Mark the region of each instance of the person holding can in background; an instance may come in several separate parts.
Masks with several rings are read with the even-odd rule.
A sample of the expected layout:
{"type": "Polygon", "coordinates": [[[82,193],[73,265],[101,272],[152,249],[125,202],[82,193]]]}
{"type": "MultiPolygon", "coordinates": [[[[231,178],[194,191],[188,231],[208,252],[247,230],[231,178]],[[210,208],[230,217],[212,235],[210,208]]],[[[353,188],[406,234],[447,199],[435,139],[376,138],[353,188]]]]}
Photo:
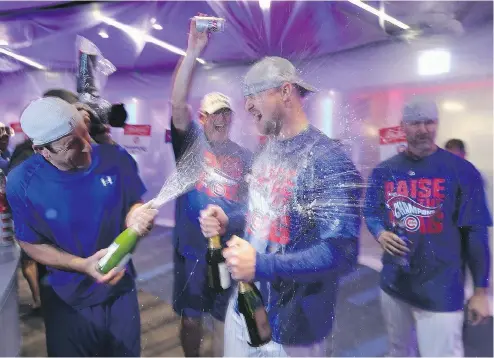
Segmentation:
{"type": "Polygon", "coordinates": [[[436,146],[435,141],[438,122],[438,111],[435,103],[424,100],[413,100],[404,107],[402,125],[408,144],[407,150],[379,164],[373,171],[369,179],[364,210],[365,220],[370,231],[384,249],[383,264],[381,275],[381,299],[383,315],[388,329],[390,356],[429,356],[463,356],[462,332],[464,320],[464,262],[470,268],[475,286],[473,295],[467,305],[469,320],[476,325],[491,315],[487,293],[489,283],[490,257],[487,228],[493,224],[487,205],[481,176],[472,164],[436,146]],[[396,223],[406,228],[406,239],[400,238],[392,228],[396,223]],[[405,261],[396,258],[409,256],[405,261]]]}
{"type": "Polygon", "coordinates": [[[8,167],[11,155],[9,148],[10,138],[14,135],[14,131],[11,127],[4,124],[4,123],[0,122],[0,167],[5,173],[8,167]]]}
{"type": "Polygon", "coordinates": [[[49,286],[45,291],[43,306],[48,356],[140,356],[140,328],[139,309],[134,279],[135,273],[131,261],[120,273],[115,270],[103,276],[96,269],[97,261],[104,256],[113,239],[127,226],[137,225],[143,236],[150,230],[157,212],[142,205],[141,198],[145,190],[132,157],[118,146],[106,144],[91,145],[87,128],[80,114],[74,106],[59,98],[47,97],[32,101],[23,112],[20,121],[22,129],[32,142],[35,153],[9,173],[7,184],[7,198],[14,218],[16,239],[31,258],[47,267],[47,281],[49,286]]]}
{"type": "Polygon", "coordinates": [[[190,84],[197,59],[207,44],[211,29],[198,18],[192,18],[190,25],[187,53],[178,65],[174,77],[172,92],[172,114],[171,125],[172,143],[175,157],[178,162],[185,153],[191,153],[204,168],[194,189],[179,197],[176,201],[175,220],[176,224],[173,235],[174,249],[174,280],[173,309],[181,318],[180,339],[185,356],[199,356],[200,347],[203,336],[202,317],[208,312],[213,318],[213,356],[223,356],[223,343],[224,321],[228,300],[232,291],[229,287],[224,292],[218,293],[208,285],[206,255],[208,242],[201,231],[199,221],[200,212],[210,204],[220,205],[231,217],[227,230],[220,233],[223,246],[227,238],[234,234],[242,233],[245,225],[244,214],[245,210],[247,185],[244,179],[249,169],[251,157],[251,153],[230,140],[229,136],[233,115],[232,106],[228,97],[220,92],[207,93],[202,100],[198,114],[200,124],[194,120],[187,103],[190,84]]]}

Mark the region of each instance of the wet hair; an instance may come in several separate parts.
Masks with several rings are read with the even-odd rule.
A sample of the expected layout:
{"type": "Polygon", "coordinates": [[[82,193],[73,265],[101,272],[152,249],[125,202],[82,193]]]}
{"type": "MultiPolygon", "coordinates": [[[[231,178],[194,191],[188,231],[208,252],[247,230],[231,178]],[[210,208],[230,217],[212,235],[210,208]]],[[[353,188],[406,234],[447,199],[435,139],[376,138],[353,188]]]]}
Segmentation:
{"type": "Polygon", "coordinates": [[[465,145],[463,141],[459,139],[451,139],[446,142],[445,147],[447,149],[457,149],[464,153],[466,152],[465,147],[465,145]]]}
{"type": "Polygon", "coordinates": [[[79,101],[78,96],[74,93],[67,90],[61,89],[53,89],[49,90],[43,94],[43,97],[57,97],[71,104],[73,104],[79,101]]]}

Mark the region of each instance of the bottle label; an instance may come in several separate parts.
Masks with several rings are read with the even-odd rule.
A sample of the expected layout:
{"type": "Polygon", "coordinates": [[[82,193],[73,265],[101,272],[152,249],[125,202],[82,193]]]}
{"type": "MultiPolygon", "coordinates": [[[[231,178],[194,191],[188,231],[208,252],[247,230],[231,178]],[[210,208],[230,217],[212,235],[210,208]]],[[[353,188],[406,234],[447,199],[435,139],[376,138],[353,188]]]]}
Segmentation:
{"type": "Polygon", "coordinates": [[[107,264],[111,257],[119,247],[119,245],[118,244],[114,242],[108,248],[107,254],[99,260],[98,264],[100,268],[102,268],[107,264]]]}
{"type": "Polygon", "coordinates": [[[128,255],[125,255],[116,268],[118,270],[116,271],[121,271],[127,264],[130,260],[132,256],[131,254],[126,254],[128,255]]]}
{"type": "Polygon", "coordinates": [[[220,280],[220,284],[223,289],[227,289],[229,288],[231,284],[231,280],[229,272],[225,263],[223,262],[218,264],[219,276],[220,280]]]}
{"type": "Polygon", "coordinates": [[[272,334],[271,328],[269,322],[265,308],[262,306],[256,309],[254,313],[253,317],[256,323],[257,331],[258,329],[259,337],[264,341],[270,339],[272,334]]]}

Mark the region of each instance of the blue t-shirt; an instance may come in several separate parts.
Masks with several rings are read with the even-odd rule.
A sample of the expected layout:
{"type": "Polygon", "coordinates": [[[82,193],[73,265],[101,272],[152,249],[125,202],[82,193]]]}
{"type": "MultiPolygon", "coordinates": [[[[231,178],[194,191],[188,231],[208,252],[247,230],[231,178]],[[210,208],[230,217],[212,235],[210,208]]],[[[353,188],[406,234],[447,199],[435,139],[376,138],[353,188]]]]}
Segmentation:
{"type": "MultiPolygon", "coordinates": [[[[146,190],[139,176],[136,163],[130,155],[120,147],[115,145],[102,144],[92,146],[92,163],[88,169],[75,172],[60,171],[48,162],[39,154],[34,154],[8,174],[7,195],[13,214],[17,239],[32,244],[48,244],[75,256],[86,258],[100,250],[108,247],[125,228],[125,218],[131,206],[138,202],[146,190]]],[[[58,270],[48,266],[48,282],[62,299],[74,308],[87,307],[104,302],[110,298],[121,294],[134,288],[134,270],[131,261],[125,275],[115,286],[96,283],[93,279],[81,273],[58,270]]]]}
{"type": "Polygon", "coordinates": [[[201,231],[199,221],[200,211],[212,204],[222,207],[229,219],[228,231],[222,237],[222,245],[233,235],[242,235],[245,225],[246,200],[247,188],[245,179],[250,167],[252,155],[248,150],[229,140],[223,143],[210,143],[206,138],[203,131],[196,122],[192,122],[188,130],[184,133],[179,132],[172,123],[171,128],[173,150],[177,161],[179,175],[186,176],[188,181],[194,182],[193,188],[176,199],[174,238],[174,245],[180,254],[189,259],[204,261],[207,249],[207,241],[201,231]]]}
{"type": "Polygon", "coordinates": [[[327,337],[332,328],[339,276],[355,265],[358,252],[358,240],[361,222],[359,201],[362,195],[360,174],[337,142],[330,139],[312,125],[291,139],[281,141],[271,140],[267,142],[253,161],[252,176],[249,182],[249,202],[245,237],[255,248],[257,252],[255,277],[267,309],[273,335],[273,340],[281,344],[296,345],[309,345],[327,337]]]}
{"type": "Polygon", "coordinates": [[[464,278],[463,265],[467,248],[475,253],[473,261],[480,269],[474,270],[476,286],[485,287],[488,283],[488,253],[481,246],[486,246],[487,234],[476,236],[462,237],[461,228],[487,227],[493,223],[486,203],[484,190],[480,174],[472,164],[444,150],[438,148],[432,155],[421,159],[414,159],[405,153],[401,153],[383,162],[374,169],[369,179],[364,210],[365,219],[370,232],[377,238],[382,230],[392,231],[392,225],[398,221],[404,223],[408,237],[413,243],[413,253],[410,258],[411,267],[410,272],[405,272],[392,262],[388,254],[383,255],[383,269],[381,275],[381,286],[383,290],[419,308],[434,311],[455,311],[463,308],[464,296],[464,278]]]}

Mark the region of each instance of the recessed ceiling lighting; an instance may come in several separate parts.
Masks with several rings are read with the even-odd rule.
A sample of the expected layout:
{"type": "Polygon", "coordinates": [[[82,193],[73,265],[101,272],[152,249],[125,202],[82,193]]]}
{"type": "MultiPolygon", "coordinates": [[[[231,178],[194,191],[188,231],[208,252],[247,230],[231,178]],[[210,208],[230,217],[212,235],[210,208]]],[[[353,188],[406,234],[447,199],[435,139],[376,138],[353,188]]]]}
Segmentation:
{"type": "MultiPolygon", "coordinates": [[[[178,54],[182,56],[186,56],[186,52],[179,48],[156,38],[139,29],[119,22],[111,18],[105,16],[98,10],[94,10],[93,14],[96,19],[109,25],[119,29],[125,32],[135,40],[142,40],[149,43],[152,43],[169,51],[178,54]]],[[[200,58],[196,58],[196,61],[204,65],[207,62],[200,58]]]]}
{"type": "Polygon", "coordinates": [[[441,49],[434,49],[421,52],[418,59],[418,69],[419,75],[426,76],[433,75],[437,75],[450,72],[451,62],[451,55],[449,51],[441,49]]]}
{"type": "Polygon", "coordinates": [[[464,110],[465,108],[465,106],[459,102],[445,101],[444,103],[443,101],[442,107],[444,110],[452,112],[459,112],[464,110]]]}
{"type": "Polygon", "coordinates": [[[27,64],[33,67],[37,68],[41,70],[47,70],[47,67],[44,66],[24,56],[19,55],[12,52],[8,50],[1,48],[0,49],[0,53],[2,53],[17,60],[27,64]]]}
{"type": "Polygon", "coordinates": [[[161,30],[163,29],[161,25],[156,23],[154,25],[153,23],[153,28],[156,30],[161,30]]]}
{"type": "Polygon", "coordinates": [[[353,4],[377,16],[381,19],[385,21],[387,21],[401,28],[402,29],[406,30],[410,29],[410,26],[383,12],[367,4],[360,0],[346,0],[353,4]]]}
{"type": "Polygon", "coordinates": [[[106,31],[102,30],[100,30],[98,34],[99,34],[99,36],[105,39],[109,38],[109,36],[106,31]]]}
{"type": "Polygon", "coordinates": [[[269,10],[270,8],[271,1],[269,0],[259,0],[259,4],[261,9],[264,10],[269,10]]]}

